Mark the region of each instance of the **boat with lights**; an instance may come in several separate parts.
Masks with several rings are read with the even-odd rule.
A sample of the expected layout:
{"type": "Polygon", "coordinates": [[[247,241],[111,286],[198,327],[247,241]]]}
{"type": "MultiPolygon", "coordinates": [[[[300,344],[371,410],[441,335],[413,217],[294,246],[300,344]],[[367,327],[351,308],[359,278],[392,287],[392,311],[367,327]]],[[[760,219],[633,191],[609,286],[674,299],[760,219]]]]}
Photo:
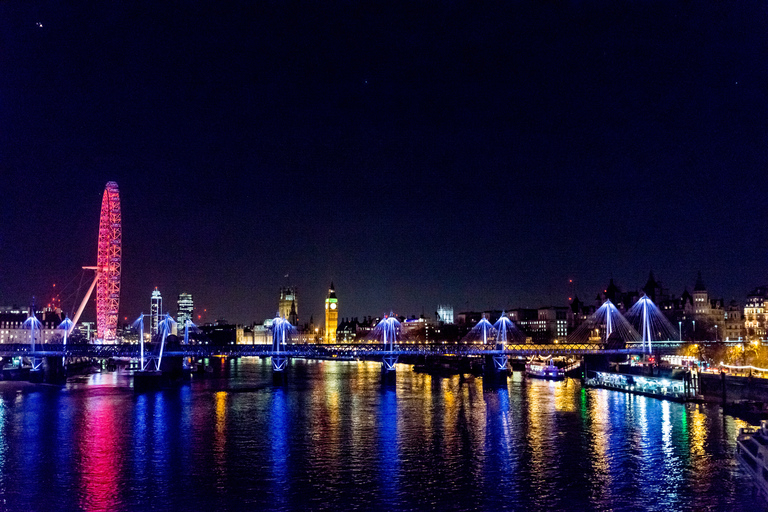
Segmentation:
{"type": "Polygon", "coordinates": [[[563,380],[565,377],[565,369],[558,367],[552,359],[550,359],[543,361],[535,360],[527,361],[525,369],[525,374],[531,377],[552,380],[563,380]]]}
{"type": "Polygon", "coordinates": [[[760,427],[751,427],[741,428],[737,440],[737,457],[743,468],[752,476],[756,486],[763,498],[768,499],[768,420],[762,420],[760,427]]]}

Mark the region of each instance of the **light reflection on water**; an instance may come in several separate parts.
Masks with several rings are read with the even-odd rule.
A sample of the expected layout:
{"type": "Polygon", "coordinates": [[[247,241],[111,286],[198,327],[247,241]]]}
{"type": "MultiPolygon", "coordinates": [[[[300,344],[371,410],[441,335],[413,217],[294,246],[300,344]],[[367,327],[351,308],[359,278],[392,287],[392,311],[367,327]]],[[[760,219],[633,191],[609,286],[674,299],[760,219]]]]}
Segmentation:
{"type": "Polygon", "coordinates": [[[414,373],[401,365],[395,386],[381,386],[379,364],[295,360],[288,369],[288,384],[274,386],[268,361],[247,359],[237,361],[217,361],[214,377],[177,389],[134,395],[127,375],[107,374],[72,381],[64,388],[0,382],[0,510],[139,510],[143,509],[376,510],[765,510],[764,504],[752,497],[748,481],[733,457],[735,435],[744,423],[721,414],[718,407],[678,404],[604,390],[582,389],[577,381],[555,382],[528,380],[515,373],[504,386],[484,389],[482,378],[440,377],[414,373]]]}

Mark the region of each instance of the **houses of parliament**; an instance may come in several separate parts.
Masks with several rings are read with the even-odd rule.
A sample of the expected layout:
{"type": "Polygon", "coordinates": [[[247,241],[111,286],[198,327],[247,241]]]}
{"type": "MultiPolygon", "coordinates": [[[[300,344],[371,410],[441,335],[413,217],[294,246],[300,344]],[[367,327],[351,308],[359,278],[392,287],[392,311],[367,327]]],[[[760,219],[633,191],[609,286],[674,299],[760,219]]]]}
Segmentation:
{"type": "MultiPolygon", "coordinates": [[[[318,342],[321,338],[324,343],[336,343],[336,333],[338,326],[338,317],[339,313],[338,302],[333,282],[331,282],[325,301],[325,314],[324,329],[321,334],[319,327],[315,327],[314,318],[311,317],[304,336],[315,338],[318,342]]],[[[278,306],[278,315],[283,318],[287,319],[292,325],[298,327],[299,318],[298,315],[298,304],[297,291],[295,287],[281,287],[278,306]]]]}

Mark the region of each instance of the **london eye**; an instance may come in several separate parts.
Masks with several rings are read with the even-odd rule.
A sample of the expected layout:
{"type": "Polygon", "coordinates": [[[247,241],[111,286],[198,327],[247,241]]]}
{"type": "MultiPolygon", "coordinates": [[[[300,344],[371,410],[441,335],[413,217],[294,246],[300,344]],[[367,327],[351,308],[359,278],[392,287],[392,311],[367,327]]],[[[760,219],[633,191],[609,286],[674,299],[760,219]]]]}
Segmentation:
{"type": "Polygon", "coordinates": [[[96,271],[95,277],[74,318],[70,331],[74,328],[94,288],[96,289],[97,339],[107,343],[116,341],[116,336],[121,280],[121,211],[118,187],[116,182],[108,182],[104,191],[101,208],[98,239],[97,258],[97,266],[82,268],[96,271]]]}
{"type": "Polygon", "coordinates": [[[121,213],[119,193],[117,183],[111,181],[106,184],[102,200],[98,240],[96,298],[97,324],[97,338],[106,341],[114,341],[116,337],[116,332],[120,294],[121,278],[121,213]]]}

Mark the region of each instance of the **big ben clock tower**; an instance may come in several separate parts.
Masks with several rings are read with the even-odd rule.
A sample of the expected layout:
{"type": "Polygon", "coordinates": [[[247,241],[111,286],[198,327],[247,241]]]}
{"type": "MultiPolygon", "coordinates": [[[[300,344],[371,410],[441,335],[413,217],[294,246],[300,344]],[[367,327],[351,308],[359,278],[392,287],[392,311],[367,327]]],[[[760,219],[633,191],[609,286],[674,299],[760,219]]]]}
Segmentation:
{"type": "Polygon", "coordinates": [[[336,332],[338,325],[338,302],[333,283],[331,283],[325,303],[325,343],[336,343],[336,332]]]}

